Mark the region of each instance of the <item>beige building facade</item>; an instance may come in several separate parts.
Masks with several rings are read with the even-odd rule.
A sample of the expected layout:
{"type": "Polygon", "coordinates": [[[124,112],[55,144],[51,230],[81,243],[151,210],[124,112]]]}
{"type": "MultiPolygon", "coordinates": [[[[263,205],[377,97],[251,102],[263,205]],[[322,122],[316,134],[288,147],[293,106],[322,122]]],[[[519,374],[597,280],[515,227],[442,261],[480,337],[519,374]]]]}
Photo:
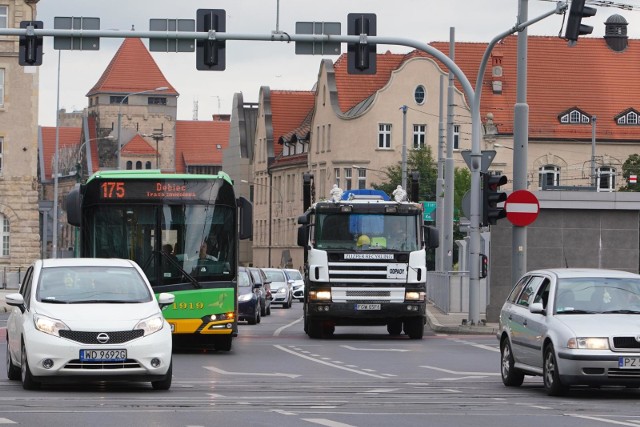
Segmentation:
{"type": "MultiPolygon", "coordinates": [[[[18,38],[14,36],[0,36],[0,278],[6,283],[7,275],[27,266],[40,255],[40,234],[39,225],[37,164],[38,152],[37,142],[38,118],[38,67],[24,67],[18,64],[18,38]]],[[[7,28],[20,28],[20,21],[35,20],[37,0],[26,1],[15,0],[0,0],[0,26],[7,28]]]]}

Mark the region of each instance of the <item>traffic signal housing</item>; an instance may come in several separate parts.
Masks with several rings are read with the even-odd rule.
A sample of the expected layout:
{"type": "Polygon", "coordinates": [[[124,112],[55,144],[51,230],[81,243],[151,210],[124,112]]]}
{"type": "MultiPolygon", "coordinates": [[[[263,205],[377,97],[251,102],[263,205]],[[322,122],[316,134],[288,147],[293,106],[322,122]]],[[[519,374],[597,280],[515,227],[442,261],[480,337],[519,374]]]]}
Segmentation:
{"type": "Polygon", "coordinates": [[[575,44],[577,41],[579,36],[591,34],[593,30],[592,26],[582,24],[581,22],[584,17],[590,17],[595,15],[597,11],[594,7],[585,6],[585,0],[572,0],[565,33],[565,39],[569,40],[570,44],[575,44]]]}
{"type": "MultiPolygon", "coordinates": [[[[197,70],[214,71],[221,71],[225,70],[226,66],[225,56],[226,42],[219,40],[199,40],[196,41],[196,66],[197,70]]],[[[226,32],[226,13],[224,9],[198,9],[197,13],[196,28],[197,32],[210,32],[208,31],[222,32],[226,32]]]]}
{"type": "MultiPolygon", "coordinates": [[[[30,35],[21,35],[19,38],[19,64],[23,66],[39,66],[42,64],[43,46],[43,37],[32,34],[30,35]]],[[[23,28],[33,27],[33,29],[43,29],[43,21],[20,21],[20,27],[23,28]]]]}
{"type": "Polygon", "coordinates": [[[487,255],[483,254],[480,254],[480,278],[486,278],[488,275],[488,259],[487,255]]]}
{"type": "Polygon", "coordinates": [[[494,175],[486,173],[482,173],[482,186],[483,184],[482,199],[483,203],[482,208],[482,225],[484,226],[496,224],[498,220],[506,217],[506,212],[504,207],[499,207],[497,204],[505,202],[507,198],[507,193],[499,191],[499,187],[506,184],[508,182],[508,178],[504,175],[494,175]]]}
{"type": "MultiPolygon", "coordinates": [[[[347,43],[347,70],[349,74],[376,74],[376,45],[368,42],[364,43],[361,36],[361,41],[356,43],[347,43]]],[[[347,28],[348,35],[369,36],[376,36],[377,32],[377,19],[375,14],[367,13],[348,13],[347,28]]]]}

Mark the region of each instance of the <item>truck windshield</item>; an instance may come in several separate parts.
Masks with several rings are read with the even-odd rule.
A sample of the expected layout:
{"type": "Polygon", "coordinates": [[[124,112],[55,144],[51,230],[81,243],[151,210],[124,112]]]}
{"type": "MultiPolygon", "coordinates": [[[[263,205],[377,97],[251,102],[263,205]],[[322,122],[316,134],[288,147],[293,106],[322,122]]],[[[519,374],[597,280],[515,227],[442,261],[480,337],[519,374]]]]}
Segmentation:
{"type": "Polygon", "coordinates": [[[349,213],[328,213],[326,214],[318,214],[316,218],[315,236],[314,246],[319,249],[370,250],[381,250],[416,251],[419,247],[417,228],[417,222],[415,216],[349,213]]]}

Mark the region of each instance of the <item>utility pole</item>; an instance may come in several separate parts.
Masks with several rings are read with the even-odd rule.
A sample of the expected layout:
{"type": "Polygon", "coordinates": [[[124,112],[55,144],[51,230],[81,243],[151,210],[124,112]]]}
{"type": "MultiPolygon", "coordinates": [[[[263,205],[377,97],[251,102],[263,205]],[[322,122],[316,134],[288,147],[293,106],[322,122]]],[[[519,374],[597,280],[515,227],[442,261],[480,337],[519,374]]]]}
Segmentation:
{"type": "Polygon", "coordinates": [[[596,159],[596,117],[595,115],[591,117],[592,127],[592,142],[591,165],[591,186],[597,191],[596,163],[595,159],[596,159]]]}
{"type": "MultiPolygon", "coordinates": [[[[407,146],[406,139],[406,115],[408,107],[404,104],[401,108],[403,115],[403,120],[402,129],[403,127],[402,136],[402,164],[401,183],[403,189],[407,190],[407,151],[406,144],[407,146]]],[[[413,200],[413,202],[417,202],[419,200],[413,200]]]]}

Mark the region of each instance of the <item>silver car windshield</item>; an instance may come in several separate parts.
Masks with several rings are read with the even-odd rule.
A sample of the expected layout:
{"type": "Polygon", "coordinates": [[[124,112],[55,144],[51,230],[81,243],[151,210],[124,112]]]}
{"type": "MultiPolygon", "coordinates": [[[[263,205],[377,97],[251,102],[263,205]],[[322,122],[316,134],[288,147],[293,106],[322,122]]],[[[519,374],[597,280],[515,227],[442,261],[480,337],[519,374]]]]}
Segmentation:
{"type": "Polygon", "coordinates": [[[46,303],[66,303],[70,304],[85,303],[136,303],[152,301],[153,297],[146,283],[136,269],[127,267],[94,266],[78,267],[60,267],[42,268],[36,294],[36,300],[46,303]]]}
{"type": "Polygon", "coordinates": [[[555,313],[560,314],[601,313],[628,313],[633,314],[640,313],[640,280],[625,278],[586,277],[561,279],[558,282],[555,303],[555,313]]]}

